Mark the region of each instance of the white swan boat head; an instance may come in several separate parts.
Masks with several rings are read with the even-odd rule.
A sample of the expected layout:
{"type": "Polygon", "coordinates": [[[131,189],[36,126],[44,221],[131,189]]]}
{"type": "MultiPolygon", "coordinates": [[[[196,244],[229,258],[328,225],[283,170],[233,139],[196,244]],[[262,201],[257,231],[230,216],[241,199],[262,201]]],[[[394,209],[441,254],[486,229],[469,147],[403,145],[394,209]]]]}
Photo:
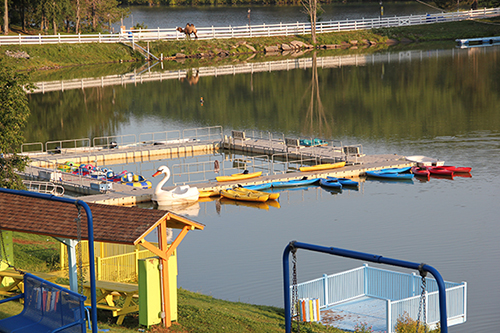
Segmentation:
{"type": "Polygon", "coordinates": [[[159,206],[166,205],[180,204],[188,202],[193,202],[198,200],[199,196],[199,191],[197,187],[191,187],[188,185],[182,185],[175,188],[167,191],[162,189],[163,185],[167,182],[171,175],[170,170],[167,166],[160,166],[157,171],[153,174],[153,178],[161,174],[165,174],[163,178],[158,184],[155,188],[152,199],[152,201],[156,202],[159,206]]]}

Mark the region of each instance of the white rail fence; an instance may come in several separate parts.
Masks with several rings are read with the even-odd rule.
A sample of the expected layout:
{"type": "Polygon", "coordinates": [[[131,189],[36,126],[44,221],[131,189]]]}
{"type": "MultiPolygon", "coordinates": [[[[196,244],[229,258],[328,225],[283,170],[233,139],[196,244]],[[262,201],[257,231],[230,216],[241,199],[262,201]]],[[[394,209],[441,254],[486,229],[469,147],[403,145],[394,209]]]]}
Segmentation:
{"type": "MultiPolygon", "coordinates": [[[[362,267],[331,275],[325,275],[321,278],[297,284],[298,298],[318,298],[321,310],[366,296],[384,300],[386,304],[386,319],[387,333],[392,333],[398,319],[406,314],[414,320],[418,318],[422,278],[414,273],[413,274],[403,273],[371,267],[366,264],[362,267]]],[[[464,323],[467,317],[467,282],[457,283],[445,281],[448,326],[464,323]]],[[[435,328],[439,321],[439,295],[437,283],[435,279],[428,277],[425,295],[427,307],[426,312],[426,322],[431,328],[435,328]]]]}
{"type": "MultiPolygon", "coordinates": [[[[391,27],[406,26],[486,18],[500,16],[500,7],[474,10],[433,14],[371,18],[366,19],[318,22],[316,29],[318,33],[346,31],[391,27]]],[[[0,36],[0,45],[50,44],[69,43],[114,43],[129,42],[134,43],[139,42],[161,40],[177,40],[186,38],[184,34],[179,32],[174,28],[158,29],[126,29],[117,34],[111,34],[45,35],[20,35],[0,36]]],[[[218,27],[197,27],[197,36],[201,39],[247,38],[251,37],[282,36],[309,34],[311,30],[310,23],[288,23],[253,25],[218,27]]]]}

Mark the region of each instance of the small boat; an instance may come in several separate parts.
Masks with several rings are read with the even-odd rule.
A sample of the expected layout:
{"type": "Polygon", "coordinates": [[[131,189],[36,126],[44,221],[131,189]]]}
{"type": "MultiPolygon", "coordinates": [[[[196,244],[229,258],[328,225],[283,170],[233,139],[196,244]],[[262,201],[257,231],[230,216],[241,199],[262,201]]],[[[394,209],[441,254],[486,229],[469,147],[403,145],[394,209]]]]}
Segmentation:
{"type": "Polygon", "coordinates": [[[465,167],[447,166],[441,166],[441,168],[444,168],[449,170],[453,172],[454,173],[470,173],[472,169],[471,167],[465,167]]]}
{"type": "Polygon", "coordinates": [[[286,181],[282,181],[272,182],[271,185],[273,188],[290,187],[302,186],[315,184],[319,182],[319,178],[313,178],[303,177],[302,179],[298,179],[286,181]]]}
{"type": "Polygon", "coordinates": [[[333,177],[331,178],[324,179],[326,178],[324,178],[320,179],[320,185],[324,187],[336,189],[342,189],[342,185],[337,179],[333,179],[333,177]]]}
{"type": "Polygon", "coordinates": [[[239,173],[233,174],[229,176],[220,176],[216,177],[217,182],[232,181],[242,180],[246,179],[258,177],[262,174],[262,170],[258,172],[248,173],[242,172],[244,173],[239,173]]]}
{"type": "Polygon", "coordinates": [[[414,174],[410,173],[387,172],[386,172],[379,170],[375,170],[373,171],[366,171],[366,175],[370,177],[382,178],[389,179],[400,180],[398,179],[405,180],[412,179],[414,176],[414,174]]]}
{"type": "Polygon", "coordinates": [[[453,178],[453,171],[450,170],[442,167],[427,167],[431,175],[436,175],[449,176],[453,178]]]}
{"type": "Polygon", "coordinates": [[[416,155],[412,156],[406,156],[406,160],[416,163],[419,166],[440,166],[444,165],[445,162],[440,160],[420,155],[416,155]]]}
{"type": "Polygon", "coordinates": [[[266,194],[258,194],[250,192],[242,193],[244,192],[228,189],[226,190],[221,190],[221,192],[220,193],[222,197],[229,199],[245,201],[264,202],[268,200],[270,195],[266,194]]]}
{"type": "Polygon", "coordinates": [[[138,188],[147,189],[148,189],[152,188],[152,184],[151,182],[140,175],[134,175],[130,173],[128,173],[128,174],[122,177],[121,182],[122,184],[138,188]]]}
{"type": "Polygon", "coordinates": [[[269,206],[268,203],[273,201],[262,202],[258,202],[246,201],[229,199],[224,197],[219,198],[219,203],[225,205],[229,205],[242,206],[256,208],[264,210],[269,210],[269,206]]]}
{"type": "Polygon", "coordinates": [[[170,170],[167,166],[160,166],[157,171],[153,174],[153,178],[163,173],[163,179],[157,184],[153,193],[152,200],[154,202],[159,206],[172,205],[185,204],[188,202],[196,202],[199,198],[199,191],[197,187],[191,187],[187,185],[178,186],[171,190],[162,190],[163,185],[167,182],[171,175],[170,170]]]}
{"type": "Polygon", "coordinates": [[[342,162],[333,163],[319,164],[314,166],[302,167],[299,168],[301,172],[313,171],[317,171],[329,169],[340,168],[345,166],[346,162],[344,161],[342,162]]]}
{"type": "Polygon", "coordinates": [[[220,195],[220,191],[218,190],[207,190],[205,191],[199,191],[199,198],[206,198],[214,196],[218,196],[220,195]]]}
{"type": "Polygon", "coordinates": [[[306,139],[300,139],[299,141],[300,145],[311,147],[312,146],[327,146],[328,144],[328,142],[324,140],[317,138],[316,138],[312,140],[306,139]]]}
{"type": "Polygon", "coordinates": [[[351,179],[345,178],[340,178],[332,177],[328,176],[327,179],[336,180],[343,186],[348,186],[355,187],[359,186],[359,183],[351,179]]]}
{"type": "Polygon", "coordinates": [[[411,170],[411,167],[403,167],[401,168],[388,168],[377,170],[375,170],[381,173],[403,173],[411,170]]]}
{"type": "Polygon", "coordinates": [[[255,185],[245,185],[244,187],[248,189],[260,191],[261,190],[271,188],[272,184],[270,182],[266,182],[268,183],[264,183],[255,185]]]}
{"type": "Polygon", "coordinates": [[[415,166],[411,168],[411,172],[416,176],[420,177],[424,177],[428,179],[430,178],[430,171],[425,167],[423,167],[415,166]]]}
{"type": "Polygon", "coordinates": [[[243,193],[251,192],[252,193],[263,195],[269,195],[269,200],[275,200],[279,198],[280,194],[281,193],[273,192],[275,193],[264,192],[250,189],[246,187],[234,187],[233,190],[236,191],[240,191],[243,193]]]}

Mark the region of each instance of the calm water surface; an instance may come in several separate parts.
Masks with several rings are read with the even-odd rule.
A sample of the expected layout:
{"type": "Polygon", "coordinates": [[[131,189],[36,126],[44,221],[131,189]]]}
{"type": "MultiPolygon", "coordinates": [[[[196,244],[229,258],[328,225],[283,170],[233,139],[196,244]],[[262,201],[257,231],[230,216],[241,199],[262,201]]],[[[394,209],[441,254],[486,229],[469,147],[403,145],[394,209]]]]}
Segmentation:
{"type": "MultiPolygon", "coordinates": [[[[500,49],[492,47],[451,53],[449,49],[440,51],[443,56],[333,68],[317,68],[318,87],[324,108],[307,109],[311,93],[313,69],[201,78],[196,86],[175,80],[144,84],[30,95],[30,106],[33,113],[27,135],[29,142],[177,129],[222,125],[226,129],[259,130],[340,140],[345,144],[362,144],[366,154],[393,153],[404,155],[425,155],[445,160],[448,165],[472,166],[472,178],[438,179],[405,183],[362,180],[360,191],[346,190],[335,195],[318,187],[281,191],[280,208],[262,209],[240,205],[223,204],[218,208],[215,201],[201,203],[185,213],[206,226],[205,230],[190,232],[178,248],[179,286],[223,299],[283,307],[281,258],[283,250],[290,240],[366,252],[409,261],[424,262],[438,269],[446,281],[468,281],[468,323],[449,328],[451,332],[496,332],[499,326],[500,286],[497,282],[500,264],[499,220],[500,184],[500,49]],[[207,101],[203,107],[198,103],[201,95],[207,101]]],[[[298,251],[298,278],[302,281],[360,266],[362,262],[314,253],[298,251]]],[[[136,168],[148,177],[161,163],[171,166],[179,162],[167,160],[126,166],[129,170],[136,168]]]]}

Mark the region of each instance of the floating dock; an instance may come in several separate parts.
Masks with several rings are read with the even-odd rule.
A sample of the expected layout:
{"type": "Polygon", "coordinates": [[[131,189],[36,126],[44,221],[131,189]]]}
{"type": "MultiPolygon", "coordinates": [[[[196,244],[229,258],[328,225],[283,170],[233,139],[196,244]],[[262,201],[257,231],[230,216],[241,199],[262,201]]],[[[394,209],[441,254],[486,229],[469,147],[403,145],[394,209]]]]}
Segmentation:
{"type": "MultiPolygon", "coordinates": [[[[253,155],[266,160],[260,164],[232,161],[232,168],[221,168],[220,172],[204,166],[202,179],[188,184],[197,187],[200,191],[224,189],[238,185],[256,185],[270,182],[300,179],[305,176],[309,177],[324,178],[328,176],[350,178],[364,176],[366,171],[387,168],[400,168],[414,165],[402,156],[394,154],[376,155],[364,155],[361,146],[325,145],[314,146],[301,144],[300,139],[267,137],[263,138],[247,138],[244,132],[233,131],[231,136],[224,136],[220,139],[206,140],[182,140],[166,144],[142,143],[138,144],[109,147],[89,147],[66,149],[58,149],[56,154],[52,151],[27,154],[31,159],[31,163],[24,173],[24,179],[50,181],[62,186],[68,191],[83,195],[82,200],[89,202],[116,205],[134,205],[144,202],[150,202],[153,194],[153,189],[143,189],[113,182],[104,182],[88,177],[76,175],[58,170],[57,166],[69,161],[75,165],[96,163],[101,166],[120,163],[134,163],[191,156],[213,156],[214,152],[226,149],[235,154],[253,155]],[[250,169],[250,171],[263,171],[262,176],[245,180],[224,182],[216,182],[215,176],[226,175],[243,171],[241,169],[250,169]],[[346,167],[318,171],[300,172],[297,166],[333,163],[346,160],[346,167]],[[278,171],[274,170],[277,164],[284,169],[278,171]]],[[[168,191],[176,186],[164,187],[168,191]]],[[[196,165],[197,170],[201,167],[196,165]]]]}

